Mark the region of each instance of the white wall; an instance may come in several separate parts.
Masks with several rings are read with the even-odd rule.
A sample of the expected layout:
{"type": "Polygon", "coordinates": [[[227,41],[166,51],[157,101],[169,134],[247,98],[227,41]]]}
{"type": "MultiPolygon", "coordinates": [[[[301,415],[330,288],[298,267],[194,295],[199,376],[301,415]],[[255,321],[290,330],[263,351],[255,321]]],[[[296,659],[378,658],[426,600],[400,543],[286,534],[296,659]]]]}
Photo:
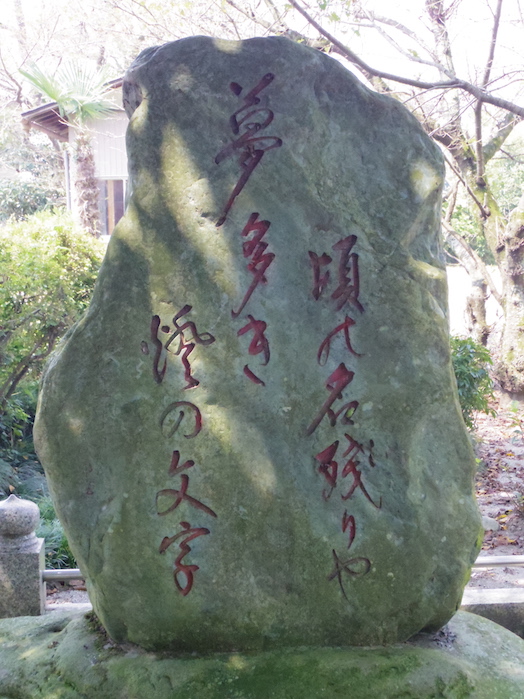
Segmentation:
{"type": "Polygon", "coordinates": [[[92,142],[96,167],[96,175],[98,179],[128,179],[127,157],[125,143],[125,134],[128,122],[127,115],[123,111],[102,119],[95,120],[90,126],[92,133],[92,142]]]}

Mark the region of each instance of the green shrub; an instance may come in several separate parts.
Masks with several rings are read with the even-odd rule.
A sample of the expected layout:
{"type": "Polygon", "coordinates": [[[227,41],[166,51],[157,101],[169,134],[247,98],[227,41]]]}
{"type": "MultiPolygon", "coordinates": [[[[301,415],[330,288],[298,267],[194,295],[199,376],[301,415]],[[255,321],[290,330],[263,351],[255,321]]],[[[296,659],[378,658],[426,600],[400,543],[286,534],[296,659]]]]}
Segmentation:
{"type": "Polygon", "coordinates": [[[12,217],[17,221],[23,220],[35,213],[46,208],[52,208],[61,204],[63,200],[63,193],[54,189],[49,189],[41,185],[39,181],[24,181],[13,179],[0,179],[0,221],[6,221],[12,217]]]}
{"type": "Polygon", "coordinates": [[[471,429],[474,425],[473,414],[476,410],[487,414],[496,415],[495,411],[489,407],[489,401],[493,396],[493,384],[488,372],[488,366],[492,364],[489,350],[471,338],[452,337],[450,341],[451,345],[452,361],[458,388],[459,399],[465,423],[471,429]]]}
{"type": "Polygon", "coordinates": [[[78,568],[77,563],[71,551],[61,523],[58,519],[52,502],[49,496],[37,500],[37,504],[40,510],[41,520],[40,525],[36,532],[37,536],[45,538],[45,566],[52,569],[63,568],[78,568]]]}
{"type": "Polygon", "coordinates": [[[58,341],[86,309],[96,280],[104,249],[103,244],[75,227],[69,215],[40,212],[24,222],[12,222],[0,228],[0,414],[8,410],[7,402],[14,397],[21,382],[37,378],[44,362],[58,341]]]}
{"type": "Polygon", "coordinates": [[[32,435],[32,428],[36,409],[37,393],[37,381],[29,381],[19,387],[0,412],[0,499],[12,493],[25,498],[35,500],[48,494],[47,484],[43,470],[34,451],[32,435]]]}
{"type": "Polygon", "coordinates": [[[38,381],[44,361],[70,327],[79,319],[89,303],[104,251],[104,244],[74,226],[69,214],[41,212],[22,222],[10,222],[0,228],[0,499],[12,493],[37,502],[41,510],[42,522],[37,534],[46,538],[46,567],[77,567],[50,500],[44,472],[34,451],[32,431],[36,407],[38,381]]]}
{"type": "Polygon", "coordinates": [[[53,208],[65,204],[63,151],[55,148],[48,137],[34,129],[27,133],[20,119],[19,109],[14,101],[9,104],[4,103],[0,112],[0,159],[1,163],[0,192],[0,223],[9,219],[23,220],[37,211],[53,208]]]}

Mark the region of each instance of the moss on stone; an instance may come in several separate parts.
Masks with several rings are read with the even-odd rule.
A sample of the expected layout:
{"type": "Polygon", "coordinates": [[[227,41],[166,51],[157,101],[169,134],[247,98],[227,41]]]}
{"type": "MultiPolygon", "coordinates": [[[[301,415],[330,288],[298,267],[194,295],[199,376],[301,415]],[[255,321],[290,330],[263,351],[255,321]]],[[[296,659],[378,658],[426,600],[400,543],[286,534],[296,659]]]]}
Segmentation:
{"type": "Polygon", "coordinates": [[[73,612],[55,612],[47,617],[0,620],[0,698],[5,699],[144,699],[266,699],[269,695],[275,699],[367,699],[374,697],[389,699],[522,699],[524,695],[524,641],[488,620],[463,612],[458,613],[445,630],[437,635],[422,635],[408,643],[385,648],[352,649],[336,648],[290,649],[278,652],[180,656],[148,653],[130,644],[117,646],[92,629],[92,623],[73,612]]]}
{"type": "Polygon", "coordinates": [[[146,52],[125,78],[144,98],[131,117],[128,139],[132,192],[129,208],[112,236],[90,309],[46,369],[34,435],[68,539],[87,581],[96,613],[114,640],[135,642],[152,651],[263,651],[284,647],[386,644],[405,640],[420,629],[439,627],[454,613],[476,551],[480,520],[473,493],[474,457],[460,414],[449,355],[445,278],[438,235],[443,158],[416,120],[397,101],[372,93],[335,60],[282,38],[253,39],[230,51],[206,37],[189,38],[146,52]],[[220,225],[225,206],[242,174],[237,146],[219,163],[216,156],[235,142],[230,121],[243,102],[230,88],[232,81],[250,91],[268,74],[275,77],[261,93],[261,111],[274,117],[263,134],[282,141],[281,147],[267,150],[220,225]],[[200,531],[183,559],[179,538],[161,554],[161,542],[179,535],[186,524],[200,531]],[[337,483],[330,494],[321,455],[336,444],[337,483]],[[178,314],[185,308],[186,348],[166,344],[178,314]],[[315,294],[314,257],[331,258],[329,276],[315,294]],[[270,223],[262,243],[244,228],[253,215],[270,223]],[[249,323],[263,321],[271,357],[265,357],[249,323]],[[347,383],[328,404],[337,371],[347,383]],[[263,255],[274,255],[262,278],[257,278],[263,255]],[[180,497],[183,474],[192,500],[180,497]],[[195,333],[215,339],[208,345],[196,343],[195,333]],[[176,453],[186,470],[169,469],[176,453]],[[178,404],[185,414],[161,418],[178,404]],[[330,337],[330,356],[318,352],[330,337]],[[199,410],[202,431],[192,435],[199,410]],[[165,428],[180,416],[178,432],[165,428]],[[188,365],[198,385],[188,386],[188,365]],[[347,413],[353,400],[359,407],[351,417],[347,413]],[[161,319],[155,336],[151,321],[161,319]]]}

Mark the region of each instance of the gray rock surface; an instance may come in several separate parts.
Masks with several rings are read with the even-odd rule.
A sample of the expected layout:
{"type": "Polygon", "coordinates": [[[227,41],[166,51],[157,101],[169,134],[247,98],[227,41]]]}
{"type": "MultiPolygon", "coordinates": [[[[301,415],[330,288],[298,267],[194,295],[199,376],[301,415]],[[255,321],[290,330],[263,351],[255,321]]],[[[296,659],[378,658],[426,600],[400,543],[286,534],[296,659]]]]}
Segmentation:
{"type": "Polygon", "coordinates": [[[0,502],[0,618],[42,614],[45,606],[45,586],[40,576],[44,566],[44,539],[36,537],[35,530],[40,518],[38,506],[34,503],[12,495],[0,502]]]}
{"type": "Polygon", "coordinates": [[[56,612],[45,617],[0,620],[0,698],[5,699],[34,699],[38,697],[69,699],[247,699],[316,699],[320,697],[402,699],[524,699],[524,641],[496,624],[466,612],[459,612],[444,629],[436,634],[422,634],[409,642],[386,648],[318,648],[242,654],[236,652],[202,656],[170,657],[166,654],[149,653],[131,644],[117,646],[99,631],[96,624],[77,614],[56,612]]]}
{"type": "Polygon", "coordinates": [[[197,36],[144,52],[130,69],[123,86],[130,120],[128,140],[132,192],[128,210],[112,237],[90,309],[49,364],[43,382],[35,435],[61,521],[88,584],[94,609],[113,639],[159,648],[193,651],[257,649],[304,645],[387,644],[406,639],[423,628],[438,629],[454,614],[478,549],[481,524],[473,494],[474,457],[459,411],[448,342],[446,284],[438,233],[443,166],[441,154],[414,119],[397,101],[372,93],[332,58],[279,37],[228,43],[197,36]]]}

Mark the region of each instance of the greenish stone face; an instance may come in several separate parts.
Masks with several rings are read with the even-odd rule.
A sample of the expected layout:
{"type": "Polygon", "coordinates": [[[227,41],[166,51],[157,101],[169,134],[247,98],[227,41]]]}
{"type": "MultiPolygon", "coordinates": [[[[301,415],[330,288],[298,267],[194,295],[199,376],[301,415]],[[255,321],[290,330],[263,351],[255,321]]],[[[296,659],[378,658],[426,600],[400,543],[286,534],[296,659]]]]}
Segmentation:
{"type": "Polygon", "coordinates": [[[316,699],[320,697],[343,699],[491,699],[524,699],[524,641],[500,626],[473,614],[458,612],[446,628],[436,634],[420,634],[408,643],[382,648],[303,648],[244,653],[240,652],[180,655],[148,652],[129,644],[119,646],[111,643],[76,611],[57,611],[42,617],[0,619],[0,698],[5,699],[87,699],[112,699],[123,697],[127,699],[187,699],[193,697],[200,699],[316,699]]]}
{"type": "Polygon", "coordinates": [[[46,368],[35,435],[58,510],[89,587],[96,612],[114,640],[129,640],[148,648],[190,651],[267,649],[286,646],[388,644],[443,625],[457,608],[478,546],[480,522],[472,491],[474,460],[459,410],[449,355],[445,276],[438,239],[442,162],[440,153],[401,104],[370,92],[334,60],[282,38],[269,38],[229,44],[198,36],[144,52],[130,68],[125,85],[132,192],[127,212],[111,240],[91,307],[46,368]]]}

